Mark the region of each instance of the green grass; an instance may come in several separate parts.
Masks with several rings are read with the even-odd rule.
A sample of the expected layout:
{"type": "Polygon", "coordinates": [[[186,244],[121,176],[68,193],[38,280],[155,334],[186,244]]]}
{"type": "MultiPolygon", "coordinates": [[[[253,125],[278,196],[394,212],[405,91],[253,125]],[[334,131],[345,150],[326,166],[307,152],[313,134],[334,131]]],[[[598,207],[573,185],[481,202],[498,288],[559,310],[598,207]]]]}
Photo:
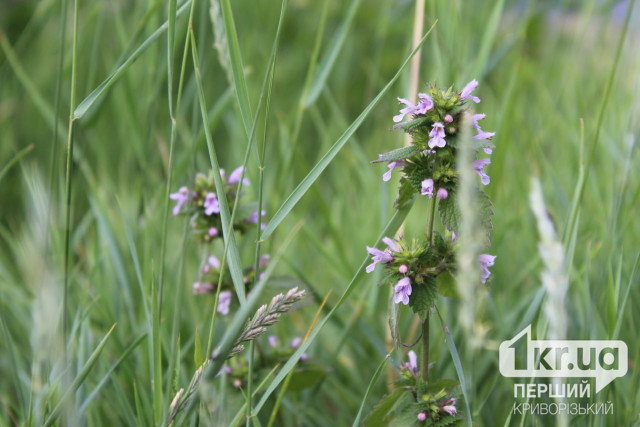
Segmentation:
{"type": "MultiPolygon", "coordinates": [[[[386,359],[388,289],[376,286],[382,274],[364,275],[365,247],[394,232],[406,215],[406,235],[423,232],[426,201],[393,215],[398,178],[383,184],[384,165],[368,163],[380,153],[403,146],[402,132],[390,131],[397,108],[396,96],[408,97],[409,69],[398,72],[410,55],[414,3],[380,0],[361,2],[261,2],[221,0],[213,29],[209,3],[149,2],[78,2],[76,27],[73,2],[8,2],[0,17],[0,340],[0,425],[161,425],[178,390],[188,386],[207,348],[231,349],[236,332],[257,305],[297,284],[309,290],[305,304],[269,330],[284,341],[307,334],[325,296],[331,292],[305,344],[277,367],[259,365],[266,338],[255,345],[252,385],[239,390],[211,363],[182,424],[227,425],[233,418],[246,423],[243,411],[252,407],[251,425],[268,425],[283,383],[287,382],[272,425],[349,425],[366,416],[387,391],[387,367],[406,359],[403,349],[386,359]],[[246,199],[261,200],[267,212],[267,229],[234,236],[226,226],[226,261],[239,290],[243,268],[254,265],[261,252],[274,254],[269,281],[250,295],[242,309],[236,303],[229,318],[213,317],[214,297],[192,294],[204,250],[191,236],[186,218],[172,217],[166,195],[191,182],[198,171],[230,169],[245,163],[250,183],[246,199]],[[305,351],[314,377],[287,377],[292,368],[299,375],[305,351]]],[[[460,302],[441,298],[437,304],[450,335],[431,317],[432,376],[454,378],[463,370],[473,421],[479,425],[549,425],[557,418],[511,415],[514,381],[499,375],[497,346],[532,322],[534,331],[545,326],[537,229],[528,201],[531,176],[541,179],[550,216],[566,246],[570,284],[566,302],[570,339],[622,339],[629,345],[629,371],[591,399],[614,402],[614,414],[574,418],[575,425],[638,425],[640,421],[638,316],[640,168],[636,145],[640,134],[640,66],[636,52],[640,13],[636,4],[615,74],[611,74],[624,21],[613,2],[483,2],[427,1],[425,32],[438,20],[421,49],[420,87],[436,81],[442,87],[478,79],[484,128],[497,132],[487,191],[494,204],[491,254],[498,255],[489,292],[475,312],[475,326],[488,332],[480,347],[474,347],[459,318],[460,302]],[[453,363],[449,344],[460,354],[453,363]]],[[[403,342],[415,342],[410,311],[401,309],[399,332],[403,342]]],[[[227,226],[236,207],[223,206],[227,226]]]]}

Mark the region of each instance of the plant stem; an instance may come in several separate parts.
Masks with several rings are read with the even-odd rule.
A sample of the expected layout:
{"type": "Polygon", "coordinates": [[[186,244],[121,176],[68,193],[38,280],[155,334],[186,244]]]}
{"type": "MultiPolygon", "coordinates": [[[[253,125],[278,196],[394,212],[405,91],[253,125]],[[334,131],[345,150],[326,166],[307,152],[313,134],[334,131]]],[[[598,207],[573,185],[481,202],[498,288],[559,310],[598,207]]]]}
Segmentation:
{"type": "Polygon", "coordinates": [[[424,381],[428,381],[429,371],[428,367],[429,365],[429,312],[428,310],[424,321],[422,324],[422,351],[421,370],[420,375],[424,381]]]}
{"type": "MultiPolygon", "coordinates": [[[[425,318],[422,324],[422,352],[421,369],[420,376],[426,381],[428,381],[429,359],[429,311],[427,311],[425,318]]],[[[426,238],[428,245],[431,245],[433,232],[435,209],[437,201],[435,196],[429,200],[427,221],[426,230],[426,238]]]]}

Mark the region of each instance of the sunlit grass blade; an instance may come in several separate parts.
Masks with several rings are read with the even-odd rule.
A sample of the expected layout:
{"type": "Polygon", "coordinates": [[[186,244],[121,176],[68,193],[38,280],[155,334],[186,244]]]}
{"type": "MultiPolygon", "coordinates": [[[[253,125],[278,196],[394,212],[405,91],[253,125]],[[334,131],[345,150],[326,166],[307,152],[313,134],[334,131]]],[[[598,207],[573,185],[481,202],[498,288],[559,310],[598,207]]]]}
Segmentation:
{"type": "Polygon", "coordinates": [[[394,76],[363,111],[313,168],[284,202],[271,220],[262,234],[261,240],[266,240],[306,193],[316,180],[368,116],[395,82],[409,63],[411,59],[420,48],[438,22],[436,21],[424,36],[416,49],[415,48],[399,69],[394,76]]]}
{"type": "Polygon", "coordinates": [[[46,427],[52,425],[60,415],[65,403],[78,388],[82,385],[94,366],[116,326],[116,324],[114,324],[101,341],[96,348],[87,361],[78,375],[74,380],[70,386],[64,393],[46,420],[43,425],[46,427]]]}
{"type": "Polygon", "coordinates": [[[360,407],[356,417],[353,423],[353,427],[359,426],[367,399],[376,382],[383,371],[393,351],[392,349],[385,357],[379,365],[371,379],[364,396],[360,407]]]}

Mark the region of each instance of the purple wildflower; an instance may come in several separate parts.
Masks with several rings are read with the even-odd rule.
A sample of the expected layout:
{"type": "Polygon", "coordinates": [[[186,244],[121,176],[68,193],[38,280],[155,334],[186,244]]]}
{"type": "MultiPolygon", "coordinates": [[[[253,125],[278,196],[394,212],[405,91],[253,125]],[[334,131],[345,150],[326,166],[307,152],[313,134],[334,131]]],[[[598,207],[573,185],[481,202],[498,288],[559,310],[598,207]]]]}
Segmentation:
{"type": "Polygon", "coordinates": [[[176,204],[172,212],[174,216],[180,213],[182,206],[188,201],[189,195],[189,191],[187,187],[183,186],[175,193],[170,194],[170,199],[175,200],[176,204]]]}
{"type": "Polygon", "coordinates": [[[489,177],[484,170],[485,166],[491,163],[489,159],[481,159],[474,161],[472,165],[476,173],[480,176],[482,184],[486,186],[490,183],[490,177],[489,177]]]}
{"type": "Polygon", "coordinates": [[[397,123],[398,122],[402,121],[405,115],[412,114],[416,115],[419,114],[424,114],[434,106],[433,102],[430,96],[423,93],[418,94],[420,100],[417,105],[414,105],[406,99],[398,98],[399,103],[406,105],[408,106],[400,110],[400,114],[393,117],[393,121],[397,123]]]}
{"type": "Polygon", "coordinates": [[[444,188],[439,188],[437,192],[437,195],[438,199],[446,199],[448,196],[448,191],[444,188]]]}
{"type": "Polygon", "coordinates": [[[270,260],[270,256],[269,254],[265,254],[261,256],[259,262],[259,268],[264,268],[268,267],[270,260]]]}
{"type": "Polygon", "coordinates": [[[275,348],[277,345],[277,337],[272,335],[268,337],[268,342],[270,346],[275,348]]]}
{"type": "Polygon", "coordinates": [[[430,198],[434,197],[433,196],[434,187],[434,183],[433,179],[429,178],[424,180],[423,180],[421,184],[422,189],[421,190],[421,195],[426,195],[430,198]]]}
{"type": "Polygon", "coordinates": [[[222,291],[219,296],[219,300],[217,310],[220,314],[225,315],[229,314],[229,309],[231,301],[231,291],[222,291]]]}
{"type": "Polygon", "coordinates": [[[372,257],[373,263],[366,267],[366,272],[371,273],[375,269],[375,265],[381,262],[393,261],[393,256],[391,251],[400,252],[395,244],[391,238],[385,237],[382,240],[389,248],[383,251],[376,248],[372,248],[367,246],[367,251],[372,257]]]}
{"type": "Polygon", "coordinates": [[[226,365],[224,365],[218,372],[215,377],[217,378],[218,376],[222,375],[223,372],[227,374],[231,374],[232,372],[232,370],[230,366],[226,365]]]}
{"type": "Polygon", "coordinates": [[[221,265],[220,262],[217,257],[216,257],[212,255],[208,257],[208,263],[210,266],[215,268],[219,270],[221,265]]]}
{"type": "MultiPolygon", "coordinates": [[[[227,182],[229,185],[233,185],[238,183],[240,180],[244,171],[244,168],[245,167],[241,166],[237,168],[231,173],[227,182]]],[[[248,186],[251,184],[250,183],[249,179],[245,177],[242,181],[243,186],[248,186]]]]}
{"type": "Polygon", "coordinates": [[[456,235],[455,231],[452,231],[452,243],[455,243],[456,239],[456,235]]]}
{"type": "Polygon", "coordinates": [[[430,138],[431,138],[428,142],[428,146],[432,149],[436,147],[436,146],[441,148],[446,146],[444,125],[439,122],[434,122],[432,129],[429,134],[430,138]]]}
{"type": "Polygon", "coordinates": [[[470,99],[476,103],[480,103],[480,99],[478,97],[470,95],[471,92],[478,86],[478,82],[474,79],[466,85],[463,89],[461,93],[460,98],[462,100],[470,99]]]}
{"type": "MultiPolygon", "coordinates": [[[[251,223],[256,224],[258,223],[258,211],[254,211],[248,219],[247,217],[247,221],[251,223]]],[[[260,213],[261,217],[265,217],[266,213],[266,211],[261,209],[260,213]]],[[[260,227],[262,231],[266,228],[266,224],[263,222],[261,222],[261,226],[260,227]]]]}
{"type": "Polygon", "coordinates": [[[409,304],[409,295],[411,295],[412,291],[411,283],[409,277],[404,277],[398,281],[394,288],[395,292],[394,301],[397,304],[401,302],[405,305],[409,304]]]}
{"type": "Polygon", "coordinates": [[[215,227],[210,227],[208,231],[209,236],[214,237],[218,235],[218,229],[215,227]]]}
{"type": "Polygon", "coordinates": [[[399,272],[402,274],[406,274],[408,271],[408,266],[406,264],[402,264],[399,268],[399,272]]]}
{"type": "Polygon", "coordinates": [[[444,413],[446,413],[452,416],[454,416],[457,414],[457,410],[455,406],[456,402],[456,398],[450,398],[442,402],[442,403],[439,407],[440,411],[444,413]]]}
{"type": "Polygon", "coordinates": [[[220,213],[220,208],[218,199],[215,193],[208,192],[203,205],[205,209],[205,215],[209,216],[215,213],[220,213]]]}
{"type": "Polygon", "coordinates": [[[480,264],[482,270],[481,275],[482,283],[485,284],[491,273],[488,268],[493,266],[496,257],[488,254],[482,254],[478,256],[478,260],[480,264]]]}
{"type": "Polygon", "coordinates": [[[446,114],[445,117],[445,122],[450,123],[454,122],[453,121],[453,118],[451,114],[446,114]]]}
{"type": "Polygon", "coordinates": [[[404,362],[401,367],[405,369],[415,377],[417,377],[418,374],[417,359],[416,353],[412,350],[411,349],[408,353],[409,362],[404,362]]]}
{"type": "Polygon", "coordinates": [[[426,420],[427,414],[426,416],[426,411],[421,411],[423,412],[418,413],[417,417],[418,421],[423,422],[426,420]]]}
{"type": "Polygon", "coordinates": [[[383,174],[383,181],[389,181],[391,178],[392,171],[396,168],[404,167],[406,164],[406,162],[402,160],[398,160],[400,161],[393,161],[388,164],[388,166],[389,170],[383,174]]]}

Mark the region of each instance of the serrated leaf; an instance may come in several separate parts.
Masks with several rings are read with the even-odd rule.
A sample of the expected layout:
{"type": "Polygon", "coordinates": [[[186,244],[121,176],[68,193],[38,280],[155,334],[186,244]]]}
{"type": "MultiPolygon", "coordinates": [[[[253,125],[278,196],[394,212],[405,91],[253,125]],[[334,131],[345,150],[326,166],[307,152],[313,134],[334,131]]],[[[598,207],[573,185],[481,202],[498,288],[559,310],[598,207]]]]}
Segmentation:
{"type": "Polygon", "coordinates": [[[399,210],[403,208],[406,204],[412,200],[416,192],[414,187],[404,176],[400,181],[399,193],[394,204],[395,209],[399,210]]]}
{"type": "Polygon", "coordinates": [[[420,152],[420,148],[415,145],[410,145],[408,146],[402,147],[383,154],[380,154],[377,160],[373,160],[371,163],[385,162],[389,162],[407,159],[420,152]]]}
{"type": "Polygon", "coordinates": [[[456,201],[456,197],[452,194],[448,194],[450,195],[446,199],[442,199],[438,201],[438,210],[443,226],[448,230],[452,231],[457,232],[461,219],[461,215],[458,207],[456,201]]]}
{"type": "Polygon", "coordinates": [[[391,415],[397,403],[402,397],[406,397],[410,394],[407,390],[400,388],[396,388],[392,393],[385,395],[364,420],[364,425],[367,427],[378,427],[387,426],[390,421],[391,415]]]}
{"type": "Polygon", "coordinates": [[[455,279],[449,271],[445,271],[438,275],[436,280],[438,285],[438,290],[441,295],[445,297],[456,299],[460,298],[457,292],[457,288],[455,283],[455,279]]]}
{"type": "Polygon", "coordinates": [[[419,285],[413,285],[409,303],[415,313],[419,315],[423,322],[429,310],[434,303],[437,296],[437,286],[434,278],[430,276],[426,276],[424,279],[424,283],[419,285]]]}
{"type": "Polygon", "coordinates": [[[418,404],[414,403],[409,405],[408,405],[398,412],[391,425],[391,427],[407,427],[415,425],[417,422],[417,415],[420,410],[418,404]]]}

